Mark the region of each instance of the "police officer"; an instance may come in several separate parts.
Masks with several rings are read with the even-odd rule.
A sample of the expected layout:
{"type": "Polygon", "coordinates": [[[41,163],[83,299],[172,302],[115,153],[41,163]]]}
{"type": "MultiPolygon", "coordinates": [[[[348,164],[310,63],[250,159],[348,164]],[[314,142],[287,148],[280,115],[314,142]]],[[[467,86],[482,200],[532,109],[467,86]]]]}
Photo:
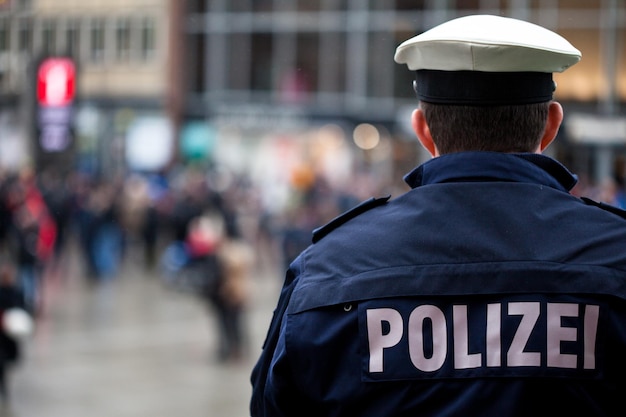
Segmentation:
{"type": "Polygon", "coordinates": [[[561,36],[533,24],[504,17],[477,15],[451,20],[400,44],[394,58],[416,72],[415,89],[420,103],[411,118],[416,136],[433,157],[404,177],[412,190],[394,199],[373,198],[314,232],[313,243],[290,266],[262,353],[252,375],[251,416],[479,416],[622,415],[626,376],[626,220],[622,211],[569,194],[577,179],[561,163],[541,154],[555,137],[563,117],[562,106],[553,100],[553,72],[561,72],[580,60],[581,53],[561,36]]]}

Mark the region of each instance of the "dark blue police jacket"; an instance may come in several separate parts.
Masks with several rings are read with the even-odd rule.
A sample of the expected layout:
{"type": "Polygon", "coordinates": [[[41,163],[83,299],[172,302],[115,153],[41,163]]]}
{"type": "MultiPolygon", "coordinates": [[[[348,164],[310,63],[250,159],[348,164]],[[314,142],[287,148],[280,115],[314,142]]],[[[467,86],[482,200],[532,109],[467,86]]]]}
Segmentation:
{"type": "Polygon", "coordinates": [[[260,358],[253,372],[251,416],[474,416],[623,415],[626,390],[626,222],[621,211],[572,196],[569,192],[577,180],[559,163],[542,155],[469,152],[436,157],[416,169],[404,178],[413,189],[396,199],[372,199],[314,232],[313,244],[291,264],[260,358]]]}

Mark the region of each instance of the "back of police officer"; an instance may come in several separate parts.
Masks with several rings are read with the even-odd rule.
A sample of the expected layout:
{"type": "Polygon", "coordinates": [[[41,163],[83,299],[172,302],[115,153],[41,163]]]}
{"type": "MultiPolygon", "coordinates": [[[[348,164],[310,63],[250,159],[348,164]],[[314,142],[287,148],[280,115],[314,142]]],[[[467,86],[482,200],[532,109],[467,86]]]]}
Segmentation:
{"type": "Polygon", "coordinates": [[[314,232],[313,244],[291,263],[260,359],[253,373],[252,416],[470,416],[621,415],[626,369],[626,224],[622,211],[569,194],[577,179],[559,162],[540,154],[556,136],[563,117],[562,107],[552,100],[552,73],[564,70],[580,60],[580,52],[555,33],[525,22],[494,16],[470,16],[445,23],[399,45],[395,59],[416,71],[415,89],[421,106],[412,114],[412,125],[421,144],[435,157],[404,177],[411,190],[396,199],[371,199],[314,232]]]}

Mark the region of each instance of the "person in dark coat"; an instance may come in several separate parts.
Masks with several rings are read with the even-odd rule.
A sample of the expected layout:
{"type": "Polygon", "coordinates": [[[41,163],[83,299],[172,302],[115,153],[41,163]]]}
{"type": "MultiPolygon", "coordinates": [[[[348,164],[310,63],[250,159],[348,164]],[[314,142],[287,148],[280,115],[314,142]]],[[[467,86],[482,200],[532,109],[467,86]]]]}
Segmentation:
{"type": "Polygon", "coordinates": [[[500,16],[478,15],[453,19],[400,44],[394,58],[416,72],[415,89],[420,103],[410,117],[414,132],[432,158],[404,176],[410,189],[401,196],[372,198],[313,232],[312,244],[291,263],[259,360],[252,374],[251,416],[397,417],[402,416],[622,416],[626,380],[626,211],[570,194],[577,178],[559,162],[543,153],[555,138],[563,118],[563,107],[553,99],[553,72],[560,72],[579,61],[582,54],[561,36],[534,24],[500,16]]]}
{"type": "Polygon", "coordinates": [[[25,311],[26,307],[23,295],[16,283],[16,273],[15,268],[9,262],[0,264],[0,401],[8,402],[9,396],[9,386],[7,378],[10,368],[20,360],[20,343],[7,327],[5,313],[12,309],[18,308],[25,311]]]}

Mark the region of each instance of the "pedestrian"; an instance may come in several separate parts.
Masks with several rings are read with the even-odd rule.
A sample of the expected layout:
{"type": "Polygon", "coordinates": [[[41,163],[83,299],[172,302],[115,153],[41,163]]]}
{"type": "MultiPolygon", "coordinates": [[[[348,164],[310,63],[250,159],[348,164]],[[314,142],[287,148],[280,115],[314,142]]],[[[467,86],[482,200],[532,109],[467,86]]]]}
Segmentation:
{"type": "Polygon", "coordinates": [[[223,363],[240,361],[244,356],[245,332],[243,318],[247,301],[247,283],[252,261],[252,254],[247,244],[240,238],[227,232],[225,217],[222,212],[209,212],[191,220],[186,246],[190,259],[186,269],[200,278],[200,292],[215,319],[217,334],[217,360],[223,363]]]}
{"type": "Polygon", "coordinates": [[[219,246],[218,259],[223,277],[219,285],[213,293],[209,294],[209,300],[215,312],[219,331],[218,346],[218,361],[223,362],[238,362],[244,358],[246,353],[246,335],[244,319],[244,314],[248,304],[248,281],[253,261],[253,253],[247,242],[242,239],[226,236],[219,246]]]}
{"type": "Polygon", "coordinates": [[[13,184],[10,193],[11,223],[10,228],[12,244],[11,249],[12,255],[16,261],[17,271],[17,282],[23,294],[28,312],[34,315],[40,314],[43,304],[42,291],[44,272],[54,253],[57,230],[56,224],[36,182],[35,176],[31,168],[25,168],[13,184]]]}
{"type": "Polygon", "coordinates": [[[115,278],[119,271],[123,253],[123,231],[120,225],[119,206],[120,186],[104,179],[94,181],[81,197],[78,206],[79,230],[82,250],[84,255],[87,277],[93,282],[105,282],[115,278]]]}
{"type": "Polygon", "coordinates": [[[623,415],[622,395],[626,388],[626,212],[569,194],[577,179],[560,162],[541,154],[555,138],[564,114],[561,105],[553,99],[553,72],[563,71],[580,60],[581,53],[557,33],[524,21],[491,15],[473,15],[452,20],[401,43],[394,59],[416,73],[415,88],[420,105],[410,116],[415,135],[433,157],[404,177],[411,189],[396,198],[373,198],[313,232],[313,243],[290,265],[263,349],[252,375],[251,416],[484,416],[623,415]]]}
{"type": "Polygon", "coordinates": [[[10,262],[3,260],[0,263],[0,404],[7,405],[10,395],[8,375],[12,367],[18,363],[21,358],[21,345],[23,336],[30,334],[32,327],[32,318],[26,311],[26,305],[24,301],[24,297],[16,281],[16,271],[14,266],[10,262]]]}

